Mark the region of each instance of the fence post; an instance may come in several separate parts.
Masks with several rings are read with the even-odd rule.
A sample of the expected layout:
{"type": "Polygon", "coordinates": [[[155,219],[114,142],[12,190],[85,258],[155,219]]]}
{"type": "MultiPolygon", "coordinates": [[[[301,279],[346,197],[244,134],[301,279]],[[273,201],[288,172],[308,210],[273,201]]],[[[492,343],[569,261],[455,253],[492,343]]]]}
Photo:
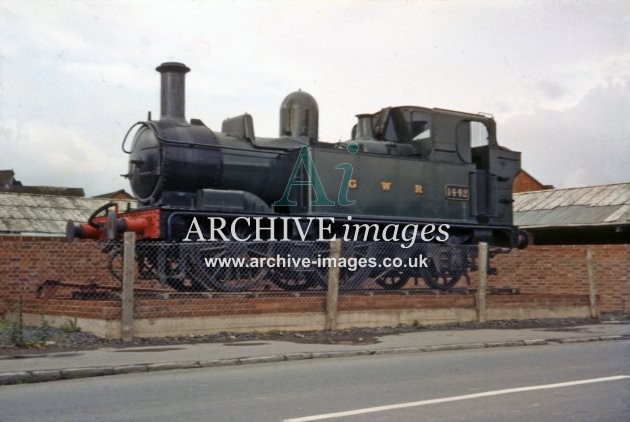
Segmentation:
{"type": "Polygon", "coordinates": [[[328,270],[328,278],[326,302],[326,309],[325,330],[336,330],[337,326],[338,297],[339,285],[339,270],[338,263],[341,252],[341,241],[337,239],[330,242],[330,246],[329,257],[332,264],[328,270]]]}
{"type": "Polygon", "coordinates": [[[477,298],[476,302],[477,308],[477,322],[485,322],[487,317],[486,303],[487,283],[488,257],[488,244],[484,242],[480,242],[478,246],[478,279],[477,298]]]}
{"type": "Polygon", "coordinates": [[[588,245],[586,254],[587,272],[589,292],[589,309],[591,318],[598,318],[599,314],[597,304],[597,293],[594,274],[593,261],[593,254],[592,247],[588,245]]]}
{"type": "Polygon", "coordinates": [[[134,232],[124,232],[123,259],[123,271],[122,294],[121,338],[124,341],[129,341],[133,339],[134,309],[134,291],[135,265],[135,243],[136,237],[134,232]]]}

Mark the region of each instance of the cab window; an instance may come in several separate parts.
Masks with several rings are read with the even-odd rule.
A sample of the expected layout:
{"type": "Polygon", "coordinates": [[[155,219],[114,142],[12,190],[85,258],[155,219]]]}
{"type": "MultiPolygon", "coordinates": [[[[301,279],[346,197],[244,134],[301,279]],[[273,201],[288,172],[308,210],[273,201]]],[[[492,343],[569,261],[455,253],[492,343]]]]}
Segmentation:
{"type": "Polygon", "coordinates": [[[484,123],[476,121],[461,121],[457,127],[456,142],[458,154],[463,161],[468,163],[472,162],[472,158],[471,153],[473,149],[489,145],[489,133],[487,127],[484,123]]]}
{"type": "Polygon", "coordinates": [[[412,111],[411,114],[410,128],[411,130],[411,139],[416,141],[430,138],[431,134],[431,122],[430,115],[422,112],[412,111]]]}
{"type": "Polygon", "coordinates": [[[472,148],[489,145],[489,134],[486,125],[480,122],[474,121],[470,121],[470,139],[472,148]]]}
{"type": "Polygon", "coordinates": [[[389,115],[387,122],[384,136],[384,140],[395,142],[408,142],[429,139],[431,135],[431,118],[430,114],[418,111],[408,110],[393,109],[389,115]]]}

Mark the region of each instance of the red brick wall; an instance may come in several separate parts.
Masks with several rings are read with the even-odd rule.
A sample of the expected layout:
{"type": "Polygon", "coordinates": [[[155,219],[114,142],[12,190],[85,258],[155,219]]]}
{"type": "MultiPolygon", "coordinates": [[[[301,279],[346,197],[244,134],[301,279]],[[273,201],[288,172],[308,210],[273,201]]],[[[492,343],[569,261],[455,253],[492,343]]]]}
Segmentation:
{"type": "Polygon", "coordinates": [[[106,255],[101,252],[101,245],[93,241],[76,241],[68,245],[63,238],[21,237],[0,237],[0,313],[11,307],[15,306],[21,296],[23,312],[114,319],[120,312],[120,304],[116,301],[106,300],[111,298],[104,295],[102,300],[67,300],[77,288],[65,287],[38,289],[47,280],[53,280],[84,285],[96,284],[100,286],[118,287],[119,283],[110,274],[106,266],[106,255]]]}
{"type": "Polygon", "coordinates": [[[513,193],[528,192],[533,191],[537,191],[545,189],[545,186],[538,181],[526,172],[521,170],[516,176],[513,183],[513,193]]]}
{"type": "MultiPolygon", "coordinates": [[[[91,241],[77,241],[68,245],[64,239],[0,237],[0,313],[9,306],[13,306],[21,295],[24,311],[34,313],[112,319],[120,318],[120,302],[113,291],[102,291],[100,296],[79,299],[72,296],[78,290],[77,286],[43,289],[38,293],[38,288],[46,279],[86,285],[93,283],[118,289],[121,284],[108,273],[106,255],[101,253],[101,245],[91,241]]],[[[489,286],[519,288],[522,296],[494,296],[487,303],[517,303],[521,305],[529,303],[533,306],[547,306],[564,303],[561,295],[571,302],[583,302],[588,293],[586,254],[588,246],[531,246],[524,250],[499,255],[492,260],[492,265],[498,268],[499,275],[489,277],[489,286]]],[[[172,316],[228,315],[243,314],[301,312],[324,312],[326,300],[321,293],[309,293],[298,297],[285,293],[277,297],[261,294],[257,296],[216,294],[211,296],[171,294],[161,299],[158,291],[174,292],[167,288],[161,288],[157,282],[139,282],[138,286],[154,289],[150,295],[136,298],[136,318],[146,318],[172,316]]],[[[630,312],[630,258],[628,245],[593,245],[593,265],[601,312],[630,312]]],[[[474,295],[407,295],[375,291],[372,295],[342,294],[339,301],[339,310],[354,310],[451,307],[460,308],[474,308],[474,295]]],[[[477,276],[472,274],[472,288],[477,276]]]]}
{"type": "Polygon", "coordinates": [[[498,269],[499,275],[489,277],[488,281],[489,287],[507,287],[518,288],[524,293],[572,294],[588,295],[587,249],[591,248],[593,255],[592,261],[596,288],[598,295],[600,312],[619,312],[630,313],[630,250],[627,244],[613,245],[559,245],[539,246],[533,245],[523,250],[514,250],[507,254],[501,254],[492,259],[491,265],[498,269]]]}

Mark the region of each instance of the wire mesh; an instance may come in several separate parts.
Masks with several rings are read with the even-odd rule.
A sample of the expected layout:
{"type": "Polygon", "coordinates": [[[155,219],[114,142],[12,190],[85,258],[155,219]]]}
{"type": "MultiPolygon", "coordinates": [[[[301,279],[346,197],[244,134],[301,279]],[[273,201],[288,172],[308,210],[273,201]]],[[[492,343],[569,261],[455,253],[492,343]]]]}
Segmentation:
{"type": "MultiPolygon", "coordinates": [[[[135,269],[133,287],[133,317],[137,319],[219,316],[251,319],[261,314],[311,313],[318,316],[326,313],[329,285],[338,285],[338,311],[372,311],[382,310],[474,308],[479,266],[477,246],[416,243],[411,246],[390,242],[342,242],[337,256],[329,242],[156,242],[139,240],[131,254],[135,269]],[[338,266],[338,283],[329,283],[330,269],[338,266]]],[[[54,324],[78,318],[116,322],[122,318],[122,271],[125,252],[123,243],[82,240],[68,244],[61,239],[0,237],[0,320],[18,312],[25,314],[25,323],[38,324],[42,315],[54,324]]],[[[488,308],[560,308],[567,305],[583,306],[588,300],[585,248],[572,246],[531,247],[527,250],[497,254],[498,250],[490,248],[490,275],[494,266],[498,267],[498,275],[488,276],[488,308]]],[[[607,273],[623,266],[597,264],[607,256],[597,250],[594,275],[607,273]]]]}
{"type": "Polygon", "coordinates": [[[63,239],[50,238],[17,239],[3,239],[0,243],[0,267],[2,271],[0,307],[11,310],[19,303],[21,312],[33,319],[41,315],[76,318],[118,319],[120,315],[120,282],[113,277],[107,266],[107,262],[102,252],[103,244],[92,241],[79,241],[67,244],[63,239]]]}
{"type": "MultiPolygon", "coordinates": [[[[410,246],[393,242],[341,242],[339,255],[331,254],[331,242],[172,242],[139,240],[131,255],[135,266],[133,287],[134,301],[134,318],[158,318],[245,315],[284,313],[325,312],[331,267],[338,267],[338,284],[339,307],[340,311],[442,307],[475,307],[474,299],[478,250],[476,246],[417,243],[410,246]]],[[[123,242],[78,241],[68,244],[59,239],[26,241],[22,239],[12,243],[5,240],[0,245],[0,265],[4,270],[2,306],[7,307],[21,298],[24,312],[36,315],[54,315],[116,320],[121,318],[121,300],[124,248],[123,242]]]]}
{"type": "MultiPolygon", "coordinates": [[[[136,248],[137,275],[140,280],[154,280],[163,287],[167,286],[178,292],[251,292],[255,291],[288,292],[320,291],[326,289],[329,268],[335,266],[340,269],[340,290],[367,290],[382,289],[386,290],[417,289],[448,291],[456,287],[470,287],[469,271],[476,268],[477,246],[459,246],[435,244],[425,244],[407,248],[403,244],[380,242],[344,242],[341,247],[341,253],[337,258],[329,255],[330,245],[326,242],[281,242],[226,242],[167,243],[163,242],[139,243],[136,248]]],[[[117,279],[122,279],[122,245],[115,245],[108,259],[108,265],[117,279]]]]}
{"type": "MultiPolygon", "coordinates": [[[[136,317],[203,315],[223,315],[277,312],[320,312],[324,310],[330,267],[339,267],[339,295],[379,297],[387,294],[390,302],[395,301],[403,308],[411,295],[432,295],[448,293],[471,294],[469,271],[475,267],[476,247],[426,244],[409,247],[397,243],[375,242],[343,242],[339,256],[331,256],[329,242],[230,242],[193,242],[189,243],[139,242],[135,249],[136,272],[136,299],[153,301],[136,307],[136,317]],[[138,283],[144,283],[144,289],[138,289],[138,283]]],[[[117,279],[122,277],[122,245],[115,245],[110,252],[108,264],[117,279]]],[[[351,300],[346,308],[352,309],[351,300]]]]}

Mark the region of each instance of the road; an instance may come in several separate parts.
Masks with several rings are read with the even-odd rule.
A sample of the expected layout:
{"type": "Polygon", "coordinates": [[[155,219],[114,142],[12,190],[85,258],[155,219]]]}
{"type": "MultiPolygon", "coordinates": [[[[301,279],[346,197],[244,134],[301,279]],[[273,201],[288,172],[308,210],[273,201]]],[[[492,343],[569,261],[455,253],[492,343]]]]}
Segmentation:
{"type": "Polygon", "coordinates": [[[343,422],[370,421],[530,421],[535,420],[572,421],[630,421],[630,341],[617,341],[528,347],[487,349],[400,355],[385,355],[350,358],[324,359],[268,364],[149,373],[0,387],[0,421],[244,421],[323,420],[343,422]],[[352,411],[345,415],[322,416],[330,413],[352,411]],[[390,406],[382,409],[371,409],[377,406],[390,406]]]}

